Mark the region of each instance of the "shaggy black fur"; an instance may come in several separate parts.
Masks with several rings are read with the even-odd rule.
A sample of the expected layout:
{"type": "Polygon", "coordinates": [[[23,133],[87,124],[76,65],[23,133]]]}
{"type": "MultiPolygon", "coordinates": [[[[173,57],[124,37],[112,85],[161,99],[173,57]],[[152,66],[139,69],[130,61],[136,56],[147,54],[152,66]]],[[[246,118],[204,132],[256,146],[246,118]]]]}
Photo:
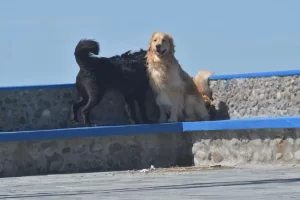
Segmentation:
{"type": "Polygon", "coordinates": [[[135,100],[138,104],[142,117],[143,123],[151,123],[147,116],[145,103],[146,99],[146,94],[149,87],[149,82],[145,65],[146,63],[145,57],[146,51],[142,50],[131,54],[129,51],[119,56],[115,56],[107,58],[94,56],[99,54],[100,48],[98,42],[93,40],[83,39],[76,46],[74,54],[77,62],[80,68],[80,70],[76,78],[76,87],[81,100],[73,104],[72,109],[72,121],[78,124],[77,112],[82,106],[81,114],[83,118],[83,123],[86,125],[92,125],[89,117],[89,113],[93,107],[95,107],[102,99],[107,89],[114,89],[122,93],[124,97],[127,112],[131,123],[138,123],[135,108],[135,100]]]}

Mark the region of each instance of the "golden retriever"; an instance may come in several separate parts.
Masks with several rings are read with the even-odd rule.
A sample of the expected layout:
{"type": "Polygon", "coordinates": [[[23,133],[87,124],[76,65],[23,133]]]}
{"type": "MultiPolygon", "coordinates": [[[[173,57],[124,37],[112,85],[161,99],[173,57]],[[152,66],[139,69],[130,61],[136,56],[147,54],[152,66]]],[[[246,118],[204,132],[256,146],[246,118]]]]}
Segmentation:
{"type": "Polygon", "coordinates": [[[213,72],[206,70],[200,70],[194,78],[193,80],[197,87],[198,91],[202,96],[203,99],[205,103],[205,105],[208,110],[210,109],[212,105],[215,105],[215,101],[213,97],[212,98],[213,94],[212,90],[209,85],[209,76],[210,78],[213,74],[213,72]]]}
{"type": "Polygon", "coordinates": [[[185,118],[186,121],[191,121],[208,120],[209,116],[201,95],[198,91],[193,79],[183,70],[175,57],[175,45],[172,36],[166,33],[158,32],[154,32],[152,35],[146,56],[147,62],[147,69],[151,87],[156,95],[156,102],[159,108],[160,115],[159,120],[160,123],[167,122],[177,122],[181,118],[185,118]],[[167,119],[167,115],[169,112],[169,119],[167,119]]]}

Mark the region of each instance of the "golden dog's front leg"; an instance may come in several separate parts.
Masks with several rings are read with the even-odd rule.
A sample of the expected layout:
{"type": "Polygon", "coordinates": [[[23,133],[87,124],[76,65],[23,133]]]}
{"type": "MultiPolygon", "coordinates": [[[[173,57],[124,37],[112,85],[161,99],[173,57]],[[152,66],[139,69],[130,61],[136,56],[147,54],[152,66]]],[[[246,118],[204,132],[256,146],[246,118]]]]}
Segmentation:
{"type": "Polygon", "coordinates": [[[183,109],[183,100],[181,95],[174,95],[171,97],[173,101],[172,100],[172,105],[170,111],[170,119],[169,117],[168,122],[172,123],[174,122],[178,122],[179,117],[183,116],[182,115],[183,109]]]}
{"type": "Polygon", "coordinates": [[[178,122],[178,111],[177,106],[174,106],[174,104],[171,108],[170,114],[170,118],[168,120],[169,124],[170,123],[178,122]]]}
{"type": "Polygon", "coordinates": [[[158,122],[161,123],[163,123],[167,121],[167,114],[164,108],[160,106],[159,107],[159,114],[160,114],[158,122]]]}
{"type": "Polygon", "coordinates": [[[160,122],[158,123],[162,123],[167,122],[167,112],[169,112],[171,107],[172,107],[172,104],[168,96],[163,92],[162,92],[158,94],[156,98],[156,102],[159,108],[160,116],[158,121],[160,122]]]}

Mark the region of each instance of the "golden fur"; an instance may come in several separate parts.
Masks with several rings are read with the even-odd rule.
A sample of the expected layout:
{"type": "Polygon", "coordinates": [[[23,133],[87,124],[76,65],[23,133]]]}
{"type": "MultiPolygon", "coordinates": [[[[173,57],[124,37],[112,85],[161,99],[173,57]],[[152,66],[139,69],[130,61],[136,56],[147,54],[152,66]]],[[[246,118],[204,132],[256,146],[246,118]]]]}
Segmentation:
{"type": "Polygon", "coordinates": [[[194,83],[196,84],[198,91],[202,96],[203,99],[205,103],[206,108],[209,110],[212,105],[215,105],[215,101],[212,96],[212,90],[209,86],[209,77],[213,75],[213,72],[211,72],[207,70],[200,70],[194,78],[194,83]]]}
{"type": "Polygon", "coordinates": [[[153,32],[146,55],[148,73],[151,87],[156,95],[156,101],[159,107],[160,113],[159,122],[176,122],[181,118],[186,117],[186,121],[191,121],[208,120],[209,118],[208,113],[205,107],[202,97],[199,93],[193,80],[181,67],[175,56],[175,45],[172,36],[166,33],[158,32],[153,32]],[[167,119],[167,112],[171,116],[167,119]]]}

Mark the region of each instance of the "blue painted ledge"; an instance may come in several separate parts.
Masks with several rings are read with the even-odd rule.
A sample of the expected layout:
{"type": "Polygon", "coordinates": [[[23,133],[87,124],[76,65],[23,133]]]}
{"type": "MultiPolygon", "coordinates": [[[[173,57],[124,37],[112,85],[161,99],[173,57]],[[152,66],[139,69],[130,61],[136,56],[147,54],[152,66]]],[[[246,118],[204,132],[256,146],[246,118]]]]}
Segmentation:
{"type": "Polygon", "coordinates": [[[48,89],[58,89],[71,88],[75,88],[75,84],[55,84],[51,85],[37,85],[21,86],[12,86],[0,87],[0,91],[7,91],[24,90],[31,90],[48,89]]]}
{"type": "MultiPolygon", "coordinates": [[[[210,78],[210,80],[225,80],[243,78],[259,78],[277,76],[289,76],[300,75],[300,70],[289,70],[285,71],[281,71],[261,72],[251,73],[237,74],[219,75],[215,75],[210,78]]],[[[10,86],[0,87],[0,91],[4,91],[23,90],[30,90],[49,89],[57,89],[70,88],[74,88],[76,84],[70,83],[68,84],[60,84],[46,85],[42,85],[22,86],[10,86]]]]}
{"type": "Polygon", "coordinates": [[[182,132],[197,131],[208,131],[231,130],[242,130],[249,129],[247,130],[256,129],[269,129],[292,128],[300,128],[300,117],[276,117],[272,118],[250,118],[244,119],[224,120],[216,121],[194,122],[186,122],[182,123],[182,132]]]}
{"type": "Polygon", "coordinates": [[[0,142],[35,140],[60,139],[73,138],[78,138],[102,136],[131,135],[140,134],[175,133],[181,132],[202,131],[234,130],[257,129],[300,128],[300,117],[276,117],[272,118],[254,118],[246,119],[226,120],[218,121],[196,122],[184,122],[174,123],[156,124],[148,125],[150,124],[138,125],[114,126],[86,127],[80,128],[59,129],[30,131],[6,132],[0,132],[0,142]]]}
{"type": "Polygon", "coordinates": [[[215,75],[210,78],[210,80],[222,80],[237,79],[256,78],[260,78],[276,76],[282,77],[283,76],[289,76],[300,75],[300,70],[290,70],[286,71],[279,71],[263,72],[247,73],[241,74],[237,74],[219,75],[215,75]]]}

